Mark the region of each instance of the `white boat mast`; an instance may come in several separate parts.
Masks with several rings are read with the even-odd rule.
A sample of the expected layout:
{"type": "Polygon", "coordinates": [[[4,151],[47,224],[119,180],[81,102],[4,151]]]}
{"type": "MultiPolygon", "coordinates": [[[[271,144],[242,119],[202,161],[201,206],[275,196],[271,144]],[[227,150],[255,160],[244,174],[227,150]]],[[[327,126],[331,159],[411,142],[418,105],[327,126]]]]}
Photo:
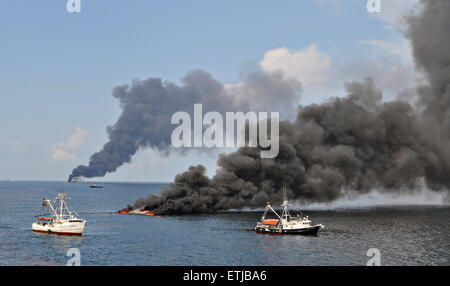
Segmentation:
{"type": "Polygon", "coordinates": [[[261,220],[264,220],[266,215],[267,215],[268,210],[271,210],[281,221],[285,220],[289,220],[287,219],[292,217],[291,216],[287,207],[289,206],[287,198],[286,186],[283,186],[282,190],[283,194],[283,204],[281,205],[283,208],[283,210],[281,216],[272,208],[269,202],[267,202],[267,206],[266,206],[261,220]]]}
{"type": "Polygon", "coordinates": [[[267,202],[267,204],[265,208],[264,213],[261,219],[262,220],[264,220],[266,215],[267,215],[268,210],[271,210],[280,220],[282,219],[278,214],[271,206],[269,202],[267,202]]]}
{"type": "Polygon", "coordinates": [[[283,204],[281,205],[283,208],[282,214],[281,217],[286,220],[290,219],[291,217],[291,216],[288,209],[288,205],[289,205],[287,197],[287,192],[285,184],[282,189],[283,195],[283,204]]]}
{"type": "Polygon", "coordinates": [[[45,204],[48,208],[49,209],[54,220],[58,220],[71,219],[76,217],[72,211],[70,211],[66,202],[67,197],[66,193],[58,193],[54,200],[53,199],[54,204],[55,202],[56,210],[52,204],[52,200],[48,199],[44,199],[45,204]]]}
{"type": "Polygon", "coordinates": [[[284,185],[282,189],[283,195],[283,203],[281,206],[283,207],[283,211],[281,212],[281,216],[273,209],[269,202],[267,202],[267,205],[265,209],[264,208],[264,213],[261,219],[261,221],[265,219],[268,211],[271,210],[280,220],[281,221],[288,221],[293,218],[292,217],[290,213],[288,208],[289,204],[287,197],[286,185],[284,185]]]}

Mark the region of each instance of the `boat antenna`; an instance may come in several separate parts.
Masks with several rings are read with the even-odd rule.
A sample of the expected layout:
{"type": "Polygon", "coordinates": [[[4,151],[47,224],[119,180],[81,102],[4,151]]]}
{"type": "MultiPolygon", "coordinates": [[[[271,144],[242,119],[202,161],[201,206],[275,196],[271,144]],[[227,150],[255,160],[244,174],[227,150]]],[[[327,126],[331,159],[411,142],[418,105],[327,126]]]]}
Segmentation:
{"type": "Polygon", "coordinates": [[[289,213],[288,206],[289,205],[288,202],[286,186],[285,184],[282,189],[283,195],[283,201],[282,208],[283,206],[282,216],[280,217],[286,218],[286,219],[291,217],[289,213]]]}
{"type": "Polygon", "coordinates": [[[282,189],[283,197],[283,203],[282,205],[283,207],[288,205],[287,193],[286,186],[285,184],[282,189]]]}

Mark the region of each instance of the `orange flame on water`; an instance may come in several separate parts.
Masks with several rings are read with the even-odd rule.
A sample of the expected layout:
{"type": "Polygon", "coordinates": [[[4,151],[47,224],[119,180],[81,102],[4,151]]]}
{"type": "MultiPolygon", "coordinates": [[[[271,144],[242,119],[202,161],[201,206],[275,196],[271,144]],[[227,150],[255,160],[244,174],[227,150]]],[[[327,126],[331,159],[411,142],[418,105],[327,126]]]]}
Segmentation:
{"type": "Polygon", "coordinates": [[[146,215],[153,216],[158,218],[160,218],[162,217],[157,215],[155,216],[154,213],[152,211],[142,210],[135,212],[131,212],[126,209],[123,209],[116,212],[112,212],[112,214],[129,214],[146,215]]]}

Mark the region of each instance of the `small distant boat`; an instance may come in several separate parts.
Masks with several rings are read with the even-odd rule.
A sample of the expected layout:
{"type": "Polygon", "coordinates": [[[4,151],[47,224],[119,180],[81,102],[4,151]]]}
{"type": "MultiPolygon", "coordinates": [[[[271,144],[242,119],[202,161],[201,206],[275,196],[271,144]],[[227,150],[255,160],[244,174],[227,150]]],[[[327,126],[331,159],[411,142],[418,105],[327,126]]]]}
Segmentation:
{"type": "Polygon", "coordinates": [[[311,225],[311,220],[306,216],[300,216],[298,213],[296,217],[291,216],[288,209],[288,201],[286,195],[286,187],[283,188],[284,200],[282,206],[284,208],[280,216],[271,206],[269,202],[268,202],[263,215],[260,222],[257,222],[255,229],[257,233],[280,234],[291,234],[312,235],[316,235],[324,226],[321,224],[315,225],[311,225]],[[265,219],[266,216],[269,210],[273,212],[279,219],[265,219]]]}
{"type": "Polygon", "coordinates": [[[82,235],[87,220],[80,218],[76,212],[70,210],[66,202],[68,198],[66,193],[58,193],[56,197],[53,201],[44,197],[42,203],[41,214],[37,216],[37,221],[32,224],[32,230],[37,232],[65,235],[82,235]]]}
{"type": "Polygon", "coordinates": [[[88,187],[93,188],[103,188],[103,186],[94,184],[92,184],[88,187]]]}

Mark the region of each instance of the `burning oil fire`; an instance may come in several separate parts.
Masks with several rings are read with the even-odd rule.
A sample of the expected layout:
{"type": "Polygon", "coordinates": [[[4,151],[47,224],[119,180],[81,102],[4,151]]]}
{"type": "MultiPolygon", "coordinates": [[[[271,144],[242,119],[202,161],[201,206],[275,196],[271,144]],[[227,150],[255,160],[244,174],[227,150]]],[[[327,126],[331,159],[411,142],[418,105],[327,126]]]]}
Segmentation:
{"type": "Polygon", "coordinates": [[[142,210],[131,210],[131,211],[125,208],[115,212],[112,212],[112,214],[127,214],[142,215],[155,216],[153,217],[161,218],[161,216],[157,215],[155,215],[152,211],[142,210]]]}

